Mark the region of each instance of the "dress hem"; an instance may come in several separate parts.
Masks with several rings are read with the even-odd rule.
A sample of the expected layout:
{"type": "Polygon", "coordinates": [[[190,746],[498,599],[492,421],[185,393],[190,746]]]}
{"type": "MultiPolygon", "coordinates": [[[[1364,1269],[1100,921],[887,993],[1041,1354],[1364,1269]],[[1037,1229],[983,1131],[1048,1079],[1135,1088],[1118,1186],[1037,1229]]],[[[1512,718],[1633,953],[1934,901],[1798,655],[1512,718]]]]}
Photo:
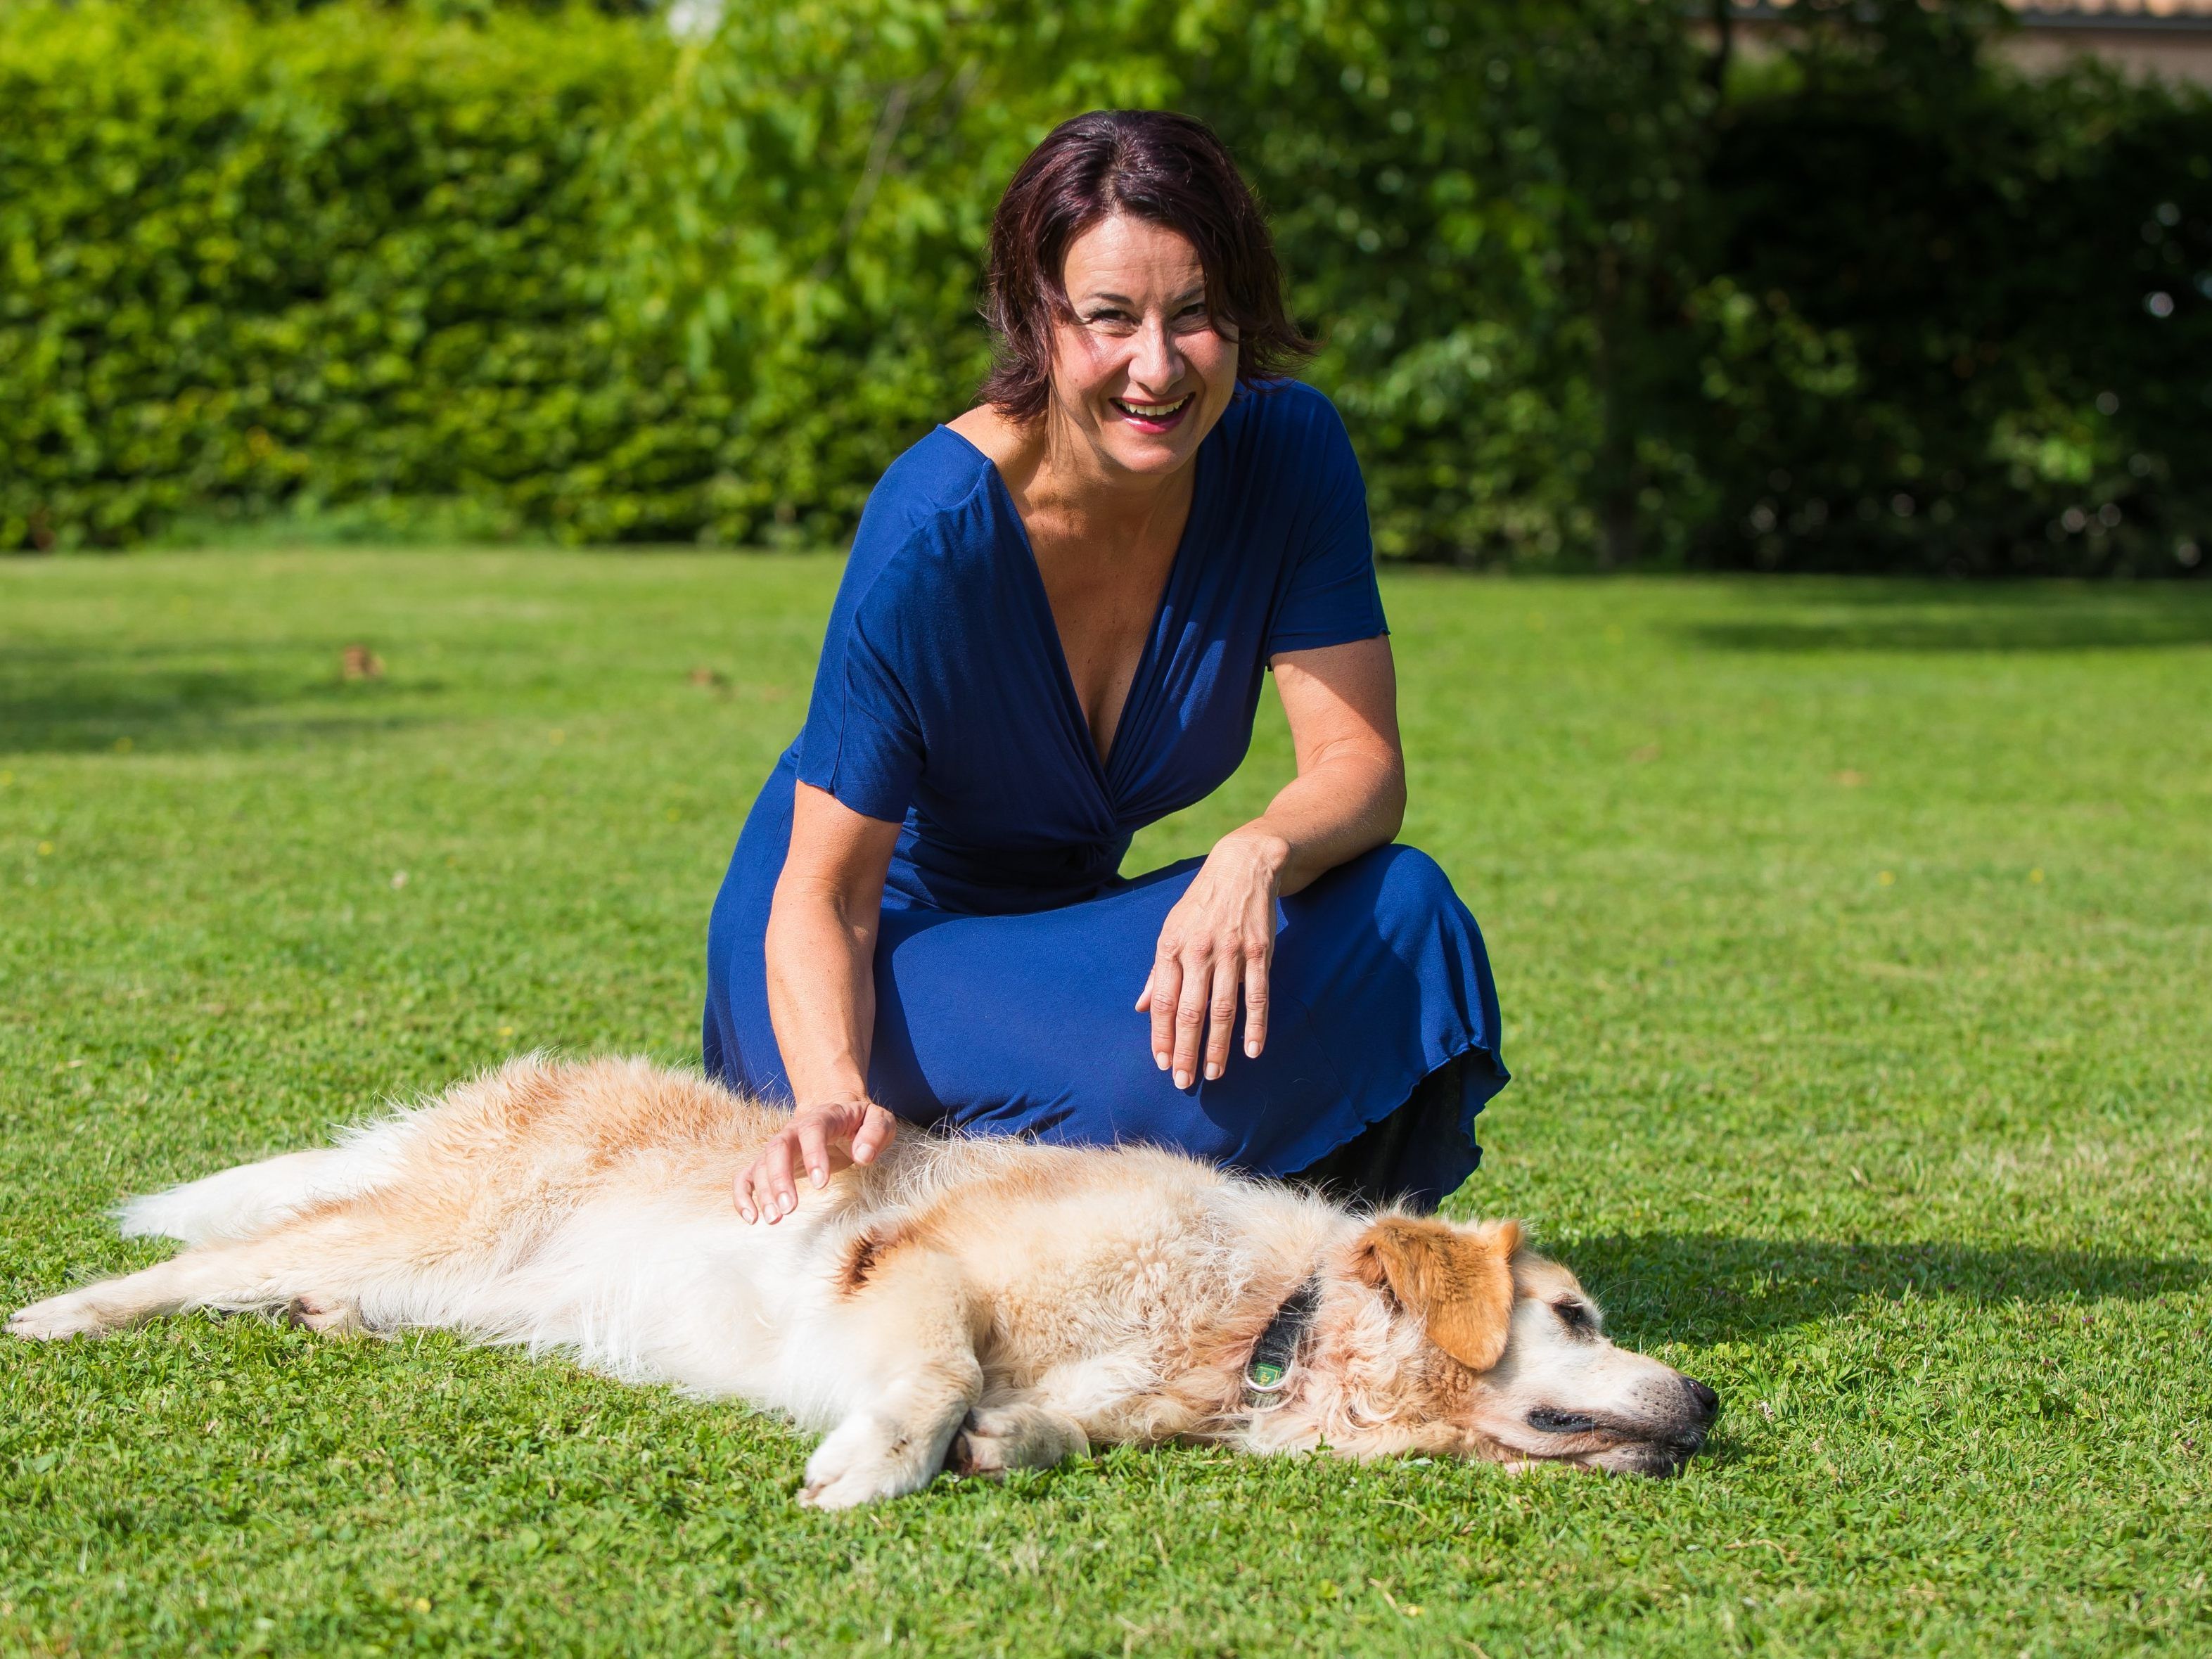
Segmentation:
{"type": "Polygon", "coordinates": [[[1455,1120],[1454,1140],[1464,1143],[1466,1164],[1437,1194],[1437,1203],[1452,1196],[1480,1166],[1483,1150],[1475,1135],[1475,1121],[1511,1079],[1497,1046],[1470,1039],[1450,1048],[1437,1063],[1422,1071],[1395,1101],[1287,1170],[1264,1173],[1267,1179],[1293,1181],[1414,1102],[1424,1086],[1437,1075],[1456,1066],[1463,1067],[1460,1103],[1455,1120]],[[1467,1064],[1477,1056],[1483,1064],[1467,1064]]]}

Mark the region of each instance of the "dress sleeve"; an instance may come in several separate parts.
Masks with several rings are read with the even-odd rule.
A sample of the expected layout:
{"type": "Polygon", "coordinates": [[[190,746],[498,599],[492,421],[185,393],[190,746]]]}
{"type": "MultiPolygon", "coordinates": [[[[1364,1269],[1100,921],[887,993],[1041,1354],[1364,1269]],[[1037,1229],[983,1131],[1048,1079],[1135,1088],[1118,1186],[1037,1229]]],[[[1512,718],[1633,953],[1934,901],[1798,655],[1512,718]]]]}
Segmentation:
{"type": "Polygon", "coordinates": [[[906,642],[896,623],[896,605],[886,605],[876,582],[854,584],[848,566],[848,583],[860,591],[841,593],[828,630],[799,744],[798,776],[864,816],[892,823],[903,822],[926,757],[921,729],[900,664],[906,642]]]}
{"type": "Polygon", "coordinates": [[[1376,638],[1389,632],[1376,576],[1364,480],[1343,423],[1332,405],[1316,395],[1318,411],[1299,447],[1298,470],[1305,482],[1304,508],[1294,525],[1286,582],[1269,631],[1267,655],[1376,638]]]}

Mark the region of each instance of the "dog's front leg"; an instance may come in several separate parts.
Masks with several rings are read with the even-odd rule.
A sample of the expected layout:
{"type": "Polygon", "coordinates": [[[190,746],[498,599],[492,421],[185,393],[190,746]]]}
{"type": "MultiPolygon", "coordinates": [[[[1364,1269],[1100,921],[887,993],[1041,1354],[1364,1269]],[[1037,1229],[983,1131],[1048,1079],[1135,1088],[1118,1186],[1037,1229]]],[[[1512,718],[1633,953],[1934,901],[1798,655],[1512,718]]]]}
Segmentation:
{"type": "Polygon", "coordinates": [[[800,1503],[821,1509],[841,1509],[921,1491],[942,1468],[951,1440],[981,1392],[982,1374],[975,1350],[969,1295],[957,1264],[950,1258],[917,1250],[898,1253],[878,1266],[864,1287],[842,1296],[832,1314],[834,1346],[850,1369],[847,1382],[848,1413],[809,1459],[800,1503]]]}

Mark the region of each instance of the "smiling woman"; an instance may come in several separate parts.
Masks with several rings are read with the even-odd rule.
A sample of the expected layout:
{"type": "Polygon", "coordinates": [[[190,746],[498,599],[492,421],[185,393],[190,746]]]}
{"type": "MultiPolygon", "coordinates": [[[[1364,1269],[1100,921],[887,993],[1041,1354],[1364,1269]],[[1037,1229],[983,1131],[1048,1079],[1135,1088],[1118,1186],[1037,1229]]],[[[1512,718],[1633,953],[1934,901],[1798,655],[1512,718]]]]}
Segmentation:
{"type": "Polygon", "coordinates": [[[1432,860],[1392,844],[1406,800],[1393,672],[1358,464],[1334,407],[1285,374],[1310,347],[1288,319],[1264,218],[1224,149],[1200,122],[1158,112],[1100,112],[1063,124],[1017,171],[994,221],[988,311],[1003,349],[980,402],[902,455],[871,495],[832,616],[805,726],[754,805],[713,914],[704,1058],[717,1078],[798,1107],[737,1184],[740,1212],[772,1223],[794,1209],[800,1170],[819,1185],[845,1158],[871,1162],[902,1121],[1074,1143],[1156,1142],[1226,1165],[1431,1208],[1475,1167],[1473,1117],[1504,1080],[1492,976],[1476,924],[1432,860]],[[1269,669],[1290,721],[1297,771],[1260,817],[1223,837],[1206,858],[1127,879],[1119,868],[1134,831],[1211,793],[1242,760],[1269,669]]]}

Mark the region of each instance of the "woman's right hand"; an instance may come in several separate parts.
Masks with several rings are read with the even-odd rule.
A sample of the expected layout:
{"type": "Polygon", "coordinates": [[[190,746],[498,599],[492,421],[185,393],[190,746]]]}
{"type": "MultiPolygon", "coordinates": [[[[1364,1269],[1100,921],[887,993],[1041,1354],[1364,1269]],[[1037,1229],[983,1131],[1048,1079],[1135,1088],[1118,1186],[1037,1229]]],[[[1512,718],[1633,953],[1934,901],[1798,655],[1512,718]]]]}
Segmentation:
{"type": "Polygon", "coordinates": [[[763,1146],[751,1164],[735,1180],[734,1201],[740,1216],[749,1223],[779,1221],[798,1206],[795,1171],[803,1165],[816,1188],[825,1187],[831,1173],[851,1164],[869,1164],[893,1140],[897,1121],[885,1108],[864,1099],[854,1098],[812,1104],[797,1109],[788,1124],[763,1146]]]}

